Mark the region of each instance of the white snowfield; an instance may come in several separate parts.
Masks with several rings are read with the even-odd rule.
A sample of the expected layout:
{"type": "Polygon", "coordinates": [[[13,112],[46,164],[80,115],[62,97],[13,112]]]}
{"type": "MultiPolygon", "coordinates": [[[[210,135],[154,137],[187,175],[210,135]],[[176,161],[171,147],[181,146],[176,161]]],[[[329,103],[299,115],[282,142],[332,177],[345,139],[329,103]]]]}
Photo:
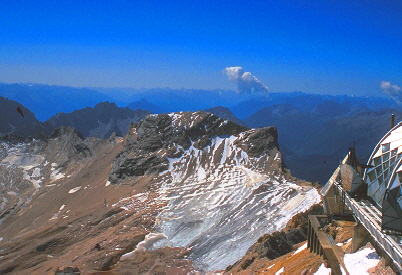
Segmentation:
{"type": "MultiPolygon", "coordinates": [[[[374,248],[366,247],[354,253],[344,255],[344,261],[347,271],[351,274],[359,274],[363,275],[365,274],[369,274],[368,269],[372,268],[378,265],[380,258],[377,254],[374,248]]],[[[326,268],[323,263],[314,275],[330,275],[331,271],[330,268],[326,268]]],[[[342,268],[342,274],[347,274],[342,268]]]]}
{"type": "Polygon", "coordinates": [[[279,160],[278,156],[263,155],[256,158],[249,157],[248,154],[234,144],[239,137],[231,136],[227,138],[214,138],[211,145],[200,150],[192,146],[187,150],[179,149],[183,151],[181,158],[171,159],[169,169],[163,173],[164,179],[160,199],[168,203],[158,217],[158,230],[167,238],[157,242],[154,246],[186,246],[192,249],[189,257],[198,269],[205,271],[222,270],[242,257],[250,247],[261,235],[283,229],[291,217],[298,213],[306,210],[321,200],[320,196],[314,187],[304,192],[302,187],[267,172],[265,165],[270,157],[279,160]]]}

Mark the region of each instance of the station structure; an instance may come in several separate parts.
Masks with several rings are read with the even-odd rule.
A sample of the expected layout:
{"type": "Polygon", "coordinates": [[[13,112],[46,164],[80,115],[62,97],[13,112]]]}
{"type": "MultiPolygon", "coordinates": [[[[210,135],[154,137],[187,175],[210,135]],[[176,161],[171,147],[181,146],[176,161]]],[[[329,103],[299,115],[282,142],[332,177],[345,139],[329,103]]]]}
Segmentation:
{"type": "Polygon", "coordinates": [[[354,147],[350,148],[348,153],[321,191],[325,215],[309,215],[308,246],[310,251],[322,255],[331,269],[333,274],[348,274],[343,261],[345,252],[337,245],[331,235],[327,234],[323,229],[335,220],[346,220],[354,222],[352,241],[349,252],[356,252],[363,244],[369,240],[380,255],[385,266],[390,266],[397,273],[402,274],[402,149],[402,121],[394,127],[378,142],[366,164],[361,164],[357,159],[354,147]]]}

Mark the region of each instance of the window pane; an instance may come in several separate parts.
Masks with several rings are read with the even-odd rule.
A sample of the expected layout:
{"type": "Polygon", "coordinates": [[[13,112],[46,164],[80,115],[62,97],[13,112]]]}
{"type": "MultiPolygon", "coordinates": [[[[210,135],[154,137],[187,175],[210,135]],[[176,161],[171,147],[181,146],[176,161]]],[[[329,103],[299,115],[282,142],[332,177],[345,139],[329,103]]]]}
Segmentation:
{"type": "Polygon", "coordinates": [[[378,179],[379,184],[382,185],[383,183],[383,175],[380,175],[378,179]]]}
{"type": "Polygon", "coordinates": [[[376,170],[375,168],[377,176],[381,175],[382,173],[382,169],[380,165],[378,168],[377,166],[376,170]]]}
{"type": "Polygon", "coordinates": [[[375,176],[375,170],[373,170],[375,169],[371,170],[368,174],[370,182],[373,182],[374,181],[376,177],[375,176]]]}

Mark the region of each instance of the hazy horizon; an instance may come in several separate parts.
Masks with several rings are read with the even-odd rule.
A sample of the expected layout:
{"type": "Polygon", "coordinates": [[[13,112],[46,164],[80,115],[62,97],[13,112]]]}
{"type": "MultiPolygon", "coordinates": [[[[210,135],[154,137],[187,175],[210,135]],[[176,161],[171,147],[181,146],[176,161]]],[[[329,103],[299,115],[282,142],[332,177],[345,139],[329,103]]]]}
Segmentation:
{"type": "Polygon", "coordinates": [[[306,1],[300,2],[291,0],[266,2],[222,1],[179,1],[163,2],[155,0],[143,1],[77,1],[59,2],[47,0],[33,1],[16,0],[3,3],[0,13],[1,22],[0,35],[0,83],[38,83],[76,87],[120,87],[147,88],[164,87],[194,89],[238,89],[238,83],[229,80],[223,72],[229,67],[239,66],[266,86],[270,92],[284,92],[299,91],[318,94],[381,95],[384,81],[397,90],[402,84],[402,38],[400,34],[402,2],[352,1],[306,1]]]}

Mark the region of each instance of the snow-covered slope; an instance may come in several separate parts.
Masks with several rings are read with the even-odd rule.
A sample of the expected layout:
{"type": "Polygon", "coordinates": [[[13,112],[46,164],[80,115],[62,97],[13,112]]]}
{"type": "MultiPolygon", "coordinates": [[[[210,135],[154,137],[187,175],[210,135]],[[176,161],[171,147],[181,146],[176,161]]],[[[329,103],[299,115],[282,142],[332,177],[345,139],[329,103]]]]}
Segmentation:
{"type": "Polygon", "coordinates": [[[315,188],[305,189],[285,180],[283,176],[274,176],[272,172],[264,173],[265,163],[269,163],[269,158],[279,158],[279,155],[271,157],[265,154],[257,158],[251,157],[234,144],[242,139],[242,133],[239,137],[233,136],[223,139],[218,137],[212,140],[212,145],[200,150],[192,146],[184,152],[182,157],[170,159],[169,171],[164,172],[165,180],[161,188],[162,199],[169,203],[158,217],[159,226],[156,228],[168,238],[160,242],[156,245],[175,246],[186,246],[191,247],[192,251],[190,258],[200,270],[221,270],[232,264],[244,255],[247,250],[261,235],[282,229],[293,215],[306,210],[321,200],[315,188]]]}
{"type": "Polygon", "coordinates": [[[191,247],[191,252],[189,257],[198,269],[205,271],[224,269],[239,259],[246,251],[262,234],[276,231],[282,229],[293,215],[306,210],[319,201],[320,197],[314,188],[298,186],[288,179],[278,148],[275,128],[247,129],[209,114],[200,113],[178,113],[167,115],[151,115],[147,123],[139,124],[132,132],[126,143],[125,150],[115,161],[122,167],[130,163],[138,164],[137,155],[143,153],[144,157],[156,161],[161,170],[152,170],[148,167],[141,166],[142,172],[137,169],[117,170],[126,182],[140,175],[156,175],[160,186],[158,191],[160,195],[159,199],[167,203],[158,216],[155,231],[163,234],[167,237],[155,243],[155,247],[170,246],[191,247]],[[167,140],[163,138],[173,132],[183,137],[167,140]],[[149,134],[158,132],[159,140],[155,141],[154,136],[149,134]],[[219,135],[215,134],[222,130],[223,125],[227,129],[219,135]],[[144,148],[153,148],[144,154],[144,148]],[[189,134],[197,130],[197,134],[189,134]]]}

